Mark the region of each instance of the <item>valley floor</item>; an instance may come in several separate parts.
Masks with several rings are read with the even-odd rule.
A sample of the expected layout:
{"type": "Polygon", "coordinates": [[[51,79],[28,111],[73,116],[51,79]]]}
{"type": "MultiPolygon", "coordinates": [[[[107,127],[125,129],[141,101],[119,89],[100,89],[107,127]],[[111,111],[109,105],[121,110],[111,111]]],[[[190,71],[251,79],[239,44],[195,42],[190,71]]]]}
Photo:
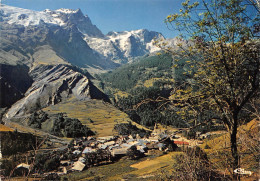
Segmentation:
{"type": "MultiPolygon", "coordinates": [[[[167,176],[173,174],[175,169],[173,165],[178,164],[175,157],[184,153],[182,149],[172,152],[166,152],[152,149],[147,152],[144,157],[137,160],[132,160],[125,156],[114,162],[106,162],[91,166],[83,171],[75,171],[61,176],[62,180],[112,180],[167,180],[167,176]]],[[[183,137],[173,140],[177,143],[181,141],[184,147],[184,143],[188,143],[190,147],[200,146],[207,155],[214,167],[219,173],[227,176],[230,175],[230,168],[225,166],[225,159],[228,159],[229,147],[228,134],[225,132],[211,132],[212,137],[204,139],[203,142],[198,140],[188,140],[183,137]]],[[[241,158],[241,167],[253,172],[251,176],[242,176],[241,180],[252,181],[258,178],[257,170],[255,170],[257,164],[254,155],[260,154],[255,152],[248,153],[248,148],[240,141],[240,146],[239,148],[241,153],[246,152],[247,154],[241,158]]],[[[256,136],[258,128],[259,121],[255,120],[239,128],[239,138],[249,143],[250,136],[256,136]],[[248,132],[250,132],[249,138],[248,136],[248,132]]],[[[12,129],[6,126],[1,126],[1,131],[8,130],[12,129]]],[[[25,177],[15,177],[10,180],[23,180],[25,177]]],[[[168,128],[168,130],[175,132],[179,129],[168,128]]],[[[37,178],[30,178],[27,180],[37,180],[37,178]]],[[[159,126],[160,130],[164,128],[159,126]]],[[[179,145],[180,149],[183,146],[179,145]]],[[[163,132],[167,130],[166,127],[163,132]]],[[[156,134],[156,131],[152,132],[156,134]]],[[[41,150],[46,150],[46,148],[41,150]]]]}

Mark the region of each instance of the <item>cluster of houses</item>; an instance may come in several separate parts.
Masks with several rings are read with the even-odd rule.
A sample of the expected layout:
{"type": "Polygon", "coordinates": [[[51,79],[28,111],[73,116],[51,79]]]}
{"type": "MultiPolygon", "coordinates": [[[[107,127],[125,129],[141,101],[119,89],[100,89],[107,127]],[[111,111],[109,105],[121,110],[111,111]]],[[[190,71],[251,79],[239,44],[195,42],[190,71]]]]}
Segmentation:
{"type": "MultiPolygon", "coordinates": [[[[99,138],[91,137],[84,137],[75,139],[66,147],[61,148],[58,150],[63,152],[63,156],[61,156],[60,161],[60,166],[58,171],[45,173],[43,174],[48,175],[54,173],[60,175],[66,174],[70,172],[77,171],[81,171],[89,167],[96,165],[104,164],[112,162],[123,156],[127,155],[127,154],[131,147],[135,147],[135,150],[138,150],[140,154],[148,155],[152,152],[149,150],[153,150],[168,151],[174,145],[175,147],[190,146],[190,142],[184,140],[176,137],[176,136],[167,134],[163,131],[155,129],[148,138],[142,138],[137,134],[134,138],[132,135],[122,136],[115,136],[97,137],[99,138]],[[65,157],[64,154],[71,155],[70,157],[65,157]]],[[[16,167],[18,168],[29,169],[29,165],[25,164],[21,164],[16,167]]]]}
{"type": "MultiPolygon", "coordinates": [[[[130,135],[128,136],[110,136],[94,138],[95,137],[81,138],[75,139],[72,145],[71,144],[73,150],[72,154],[77,155],[78,160],[72,164],[72,167],[70,167],[70,170],[81,171],[86,167],[89,162],[90,161],[86,162],[86,158],[91,157],[93,154],[98,153],[109,155],[104,160],[100,159],[102,161],[110,162],[117,158],[127,155],[127,153],[132,146],[136,147],[136,150],[143,154],[147,153],[150,149],[157,149],[162,151],[167,149],[167,145],[162,142],[162,140],[167,138],[167,135],[162,135],[154,137],[144,138],[139,137],[137,134],[135,139],[130,135]]],[[[71,160],[62,160],[60,165],[64,165],[66,163],[71,163],[71,160]]]]}

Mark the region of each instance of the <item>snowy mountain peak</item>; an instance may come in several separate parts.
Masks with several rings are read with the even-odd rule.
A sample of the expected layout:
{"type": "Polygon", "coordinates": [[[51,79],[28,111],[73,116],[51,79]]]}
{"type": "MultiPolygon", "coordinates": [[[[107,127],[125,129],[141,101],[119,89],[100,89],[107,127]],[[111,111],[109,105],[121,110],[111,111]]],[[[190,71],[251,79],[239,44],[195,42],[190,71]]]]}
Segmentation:
{"type": "Polygon", "coordinates": [[[140,30],[125,31],[117,32],[113,31],[109,32],[106,36],[113,41],[113,39],[124,38],[122,39],[133,37],[141,40],[145,42],[145,43],[149,42],[154,38],[160,38],[164,36],[160,33],[153,31],[149,31],[146,29],[138,29],[140,30]]]}
{"type": "Polygon", "coordinates": [[[16,24],[25,26],[34,25],[38,25],[42,21],[46,23],[53,24],[61,25],[63,23],[60,21],[58,21],[51,16],[51,15],[44,12],[39,12],[31,10],[14,7],[5,5],[2,4],[0,8],[0,17],[1,21],[3,21],[9,24],[16,24]]]}
{"type": "Polygon", "coordinates": [[[151,31],[149,31],[145,29],[140,29],[138,30],[126,31],[118,32],[112,31],[108,33],[105,37],[106,38],[96,38],[86,37],[85,39],[91,48],[95,50],[106,58],[111,59],[115,62],[120,64],[130,62],[135,58],[139,56],[143,56],[160,50],[159,48],[153,45],[153,39],[156,38],[164,38],[162,34],[157,32],[151,31]]]}
{"type": "Polygon", "coordinates": [[[38,25],[42,23],[42,22],[48,24],[52,25],[65,26],[69,24],[74,24],[78,28],[80,32],[89,36],[99,37],[103,37],[104,36],[100,30],[94,25],[93,25],[91,21],[87,15],[85,16],[80,9],[74,10],[61,8],[63,9],[53,10],[47,9],[43,11],[36,11],[25,9],[9,6],[5,5],[1,5],[0,10],[0,21],[10,24],[14,24],[26,26],[34,25],[38,25]]]}
{"type": "MultiPolygon", "coordinates": [[[[46,31],[40,31],[35,34],[40,33],[50,36],[60,36],[60,47],[64,40],[71,41],[71,37],[77,39],[74,43],[73,47],[80,47],[81,44],[77,41],[82,41],[82,46],[87,47],[93,53],[93,57],[97,56],[100,60],[112,63],[121,64],[127,63],[132,61],[137,57],[152,53],[160,50],[159,48],[153,45],[154,38],[164,39],[162,34],[154,31],[150,31],[146,29],[142,29],[129,31],[115,32],[116,31],[109,32],[106,36],[93,24],[88,16],[83,14],[80,9],[74,10],[61,8],[63,9],[53,10],[47,9],[43,11],[36,11],[3,5],[0,8],[0,23],[4,25],[9,24],[25,26],[28,31],[29,32],[35,31],[35,27],[30,27],[44,24],[47,26],[38,26],[38,28],[46,31]],[[52,30],[56,33],[48,33],[46,34],[47,30],[52,30]],[[67,37],[64,36],[64,32],[68,32],[67,37]],[[81,39],[84,38],[85,42],[81,39]]],[[[53,39],[46,36],[41,36],[44,40],[52,41],[53,39]]],[[[25,37],[34,36],[33,34],[25,32],[25,37]]],[[[18,33],[24,33],[22,31],[18,33]]],[[[55,41],[55,47],[57,42],[55,41]]],[[[66,56],[70,57],[70,54],[66,56]]]]}

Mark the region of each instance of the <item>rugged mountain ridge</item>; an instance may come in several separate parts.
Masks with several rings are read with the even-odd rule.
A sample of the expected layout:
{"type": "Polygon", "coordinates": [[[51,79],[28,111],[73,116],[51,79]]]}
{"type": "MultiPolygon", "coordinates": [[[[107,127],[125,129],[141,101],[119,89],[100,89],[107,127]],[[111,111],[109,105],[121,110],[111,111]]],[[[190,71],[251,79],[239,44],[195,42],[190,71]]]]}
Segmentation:
{"type": "Polygon", "coordinates": [[[86,68],[90,67],[94,67],[102,69],[109,69],[117,66],[111,61],[103,59],[96,54],[95,53],[82,38],[83,34],[78,31],[77,27],[73,24],[65,27],[49,25],[50,24],[43,23],[37,26],[33,26],[11,25],[1,21],[0,26],[0,37],[1,39],[0,48],[3,53],[0,58],[1,62],[9,62],[9,58],[12,56],[15,61],[20,63],[25,64],[31,67],[34,63],[39,64],[43,63],[48,64],[66,63],[75,65],[86,68]]]}
{"type": "Polygon", "coordinates": [[[31,67],[35,64],[55,64],[66,63],[76,65],[84,68],[107,69],[114,68],[118,66],[110,60],[105,60],[93,51],[83,39],[85,35],[82,33],[88,33],[88,36],[104,37],[104,36],[98,28],[91,23],[90,19],[81,12],[81,10],[70,10],[62,9],[54,11],[48,10],[40,12],[2,5],[0,13],[0,39],[1,37],[0,50],[4,53],[0,58],[1,62],[8,62],[10,57],[15,61],[28,66],[31,67]]]}
{"type": "Polygon", "coordinates": [[[42,23],[61,26],[67,26],[71,24],[75,24],[79,30],[83,33],[88,35],[89,36],[103,37],[104,36],[100,30],[94,25],[92,23],[90,19],[87,15],[85,16],[80,9],[75,10],[62,8],[62,9],[53,10],[47,9],[43,11],[36,11],[25,9],[9,6],[1,4],[0,18],[2,22],[3,21],[9,24],[13,24],[27,26],[32,26],[39,25],[42,23]]]}
{"type": "Polygon", "coordinates": [[[17,117],[32,113],[50,105],[54,105],[67,99],[72,98],[76,98],[81,101],[92,99],[102,99],[106,101],[109,101],[108,97],[94,86],[90,81],[87,76],[79,72],[71,66],[65,65],[39,65],[33,68],[29,73],[33,80],[34,81],[30,87],[25,93],[23,98],[16,102],[8,111],[6,115],[7,118],[17,117]]]}
{"type": "MultiPolygon", "coordinates": [[[[5,42],[5,44],[0,44],[0,48],[7,52],[14,51],[18,52],[23,55],[22,61],[28,63],[34,62],[37,57],[33,57],[33,55],[41,46],[45,46],[43,51],[38,52],[42,57],[46,58],[46,47],[48,47],[48,55],[50,51],[52,55],[52,59],[58,59],[60,64],[67,62],[90,70],[94,69],[107,70],[113,69],[122,64],[130,62],[134,59],[143,55],[152,53],[159,50],[152,43],[154,38],[164,38],[161,34],[157,32],[145,30],[144,29],[140,30],[119,32],[111,32],[105,35],[93,24],[88,16],[83,14],[80,9],[75,10],[67,9],[50,10],[48,9],[40,12],[3,5],[1,5],[0,16],[1,30],[0,28],[1,41],[5,42]]],[[[17,59],[21,58],[20,54],[17,59]]]]}
{"type": "MultiPolygon", "coordinates": [[[[60,103],[71,98],[75,98],[80,101],[92,99],[101,99],[109,102],[108,97],[92,84],[88,78],[89,74],[85,74],[80,68],[91,70],[110,70],[135,59],[135,58],[149,54],[158,50],[152,44],[154,37],[163,38],[161,34],[156,32],[145,30],[141,30],[118,32],[111,32],[105,35],[92,23],[89,17],[84,15],[80,9],[76,10],[65,9],[51,10],[48,9],[40,12],[2,5],[1,4],[0,15],[0,64],[16,67],[21,66],[26,67],[25,77],[26,87],[10,104],[3,105],[10,107],[6,115],[7,118],[20,117],[34,112],[46,107],[60,103]],[[80,67],[79,69],[74,67],[74,65],[80,67]]],[[[6,91],[11,81],[3,81],[3,77],[9,76],[7,72],[4,72],[5,75],[1,76],[1,84],[7,84],[6,91]]],[[[13,91],[8,91],[5,96],[10,97],[18,93],[13,91]]],[[[18,79],[18,75],[12,75],[14,79],[18,79]]]]}
{"type": "Polygon", "coordinates": [[[45,12],[48,14],[50,14],[55,19],[59,19],[64,22],[63,23],[62,25],[65,26],[71,24],[73,24],[77,26],[78,30],[82,33],[92,37],[104,37],[103,33],[94,25],[92,23],[90,19],[87,15],[84,15],[80,9],[75,10],[67,9],[61,8],[63,9],[54,10],[50,10],[48,9],[43,12],[45,12]]]}

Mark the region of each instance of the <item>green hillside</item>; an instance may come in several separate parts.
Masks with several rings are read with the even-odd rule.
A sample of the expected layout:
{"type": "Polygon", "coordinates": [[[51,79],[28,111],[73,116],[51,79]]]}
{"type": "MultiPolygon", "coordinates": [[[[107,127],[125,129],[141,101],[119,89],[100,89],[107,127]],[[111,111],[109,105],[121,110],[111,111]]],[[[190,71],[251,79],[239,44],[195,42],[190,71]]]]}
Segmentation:
{"type": "Polygon", "coordinates": [[[143,86],[145,81],[154,80],[153,83],[158,82],[170,81],[173,77],[173,70],[172,66],[173,64],[173,60],[171,56],[166,54],[162,54],[164,55],[148,56],[140,59],[136,62],[122,66],[115,70],[98,76],[99,80],[102,81],[101,86],[107,93],[112,87],[112,91],[116,92],[116,90],[124,91],[129,92],[139,86],[143,86]],[[158,80],[154,78],[159,78],[158,80]]]}
{"type": "Polygon", "coordinates": [[[173,125],[176,127],[186,127],[189,125],[176,114],[176,111],[169,107],[165,108],[162,102],[153,101],[146,104],[140,104],[141,102],[149,99],[154,100],[160,97],[165,99],[169,98],[172,90],[176,84],[175,80],[184,79],[187,77],[182,74],[183,70],[182,61],[175,62],[171,55],[165,54],[159,54],[161,55],[146,56],[131,64],[124,65],[113,71],[96,76],[99,82],[95,82],[105,93],[109,95],[116,107],[128,114],[129,117],[134,121],[142,125],[153,127],[155,123],[162,123],[166,125],[173,125]]]}

